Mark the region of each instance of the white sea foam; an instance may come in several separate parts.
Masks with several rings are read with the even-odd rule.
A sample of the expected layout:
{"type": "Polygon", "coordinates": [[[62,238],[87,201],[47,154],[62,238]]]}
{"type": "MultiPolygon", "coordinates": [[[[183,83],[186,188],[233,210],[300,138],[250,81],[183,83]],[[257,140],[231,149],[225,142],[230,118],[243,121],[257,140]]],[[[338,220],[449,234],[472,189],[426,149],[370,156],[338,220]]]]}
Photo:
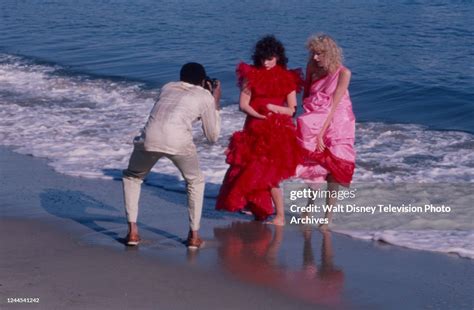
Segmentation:
{"type": "Polygon", "coordinates": [[[466,258],[474,259],[474,233],[472,230],[468,231],[462,231],[416,230],[397,230],[375,231],[355,231],[351,230],[335,229],[335,231],[344,234],[360,239],[369,240],[380,241],[399,246],[415,249],[454,254],[466,258]]]}
{"type": "MultiPolygon", "coordinates": [[[[132,140],[144,124],[158,94],[157,90],[145,89],[142,84],[80,75],[65,74],[62,67],[33,63],[20,57],[0,54],[0,144],[12,147],[17,152],[49,159],[49,164],[58,172],[70,175],[91,178],[119,178],[128,161],[133,146],[132,140]]],[[[407,124],[358,123],[356,133],[357,165],[354,182],[474,182],[474,146],[473,135],[467,133],[450,131],[432,131],[417,125],[407,124]]],[[[224,151],[231,133],[242,128],[245,116],[238,111],[237,105],[233,104],[222,109],[222,136],[217,144],[212,145],[206,141],[197,123],[194,129],[194,135],[207,185],[206,196],[215,197],[226,171],[224,151]]],[[[424,233],[416,240],[407,232],[374,232],[363,234],[357,230],[349,233],[356,237],[381,240],[408,247],[446,252],[455,252],[462,256],[473,258],[473,238],[472,231],[465,235],[456,232],[424,233]]],[[[147,181],[151,184],[176,190],[184,190],[184,183],[174,181],[181,178],[176,168],[166,160],[162,160],[155,166],[147,181]]],[[[472,202],[467,202],[466,208],[472,208],[472,202]]]]}

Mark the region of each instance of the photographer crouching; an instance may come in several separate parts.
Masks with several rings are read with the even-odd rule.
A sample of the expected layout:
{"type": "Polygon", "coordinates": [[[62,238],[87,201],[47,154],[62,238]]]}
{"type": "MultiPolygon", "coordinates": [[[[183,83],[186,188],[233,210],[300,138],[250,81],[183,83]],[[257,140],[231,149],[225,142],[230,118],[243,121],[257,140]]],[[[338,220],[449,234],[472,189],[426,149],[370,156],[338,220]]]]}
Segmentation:
{"type": "Polygon", "coordinates": [[[142,181],[161,157],[168,157],[181,173],[186,183],[187,192],[190,227],[186,244],[190,249],[199,249],[203,243],[198,234],[202,210],[205,183],[203,175],[200,169],[196,148],[192,136],[192,123],[200,119],[205,136],[212,143],[216,142],[219,136],[221,123],[219,111],[220,107],[221,87],[219,81],[207,77],[204,67],[197,63],[188,63],[182,66],[180,73],[180,81],[168,83],[162,87],[160,95],[151,112],[141,135],[134,139],[134,149],[127,169],[123,171],[123,184],[125,207],[129,230],[126,239],[126,244],[132,246],[138,245],[140,241],[137,224],[138,206],[142,181]]]}

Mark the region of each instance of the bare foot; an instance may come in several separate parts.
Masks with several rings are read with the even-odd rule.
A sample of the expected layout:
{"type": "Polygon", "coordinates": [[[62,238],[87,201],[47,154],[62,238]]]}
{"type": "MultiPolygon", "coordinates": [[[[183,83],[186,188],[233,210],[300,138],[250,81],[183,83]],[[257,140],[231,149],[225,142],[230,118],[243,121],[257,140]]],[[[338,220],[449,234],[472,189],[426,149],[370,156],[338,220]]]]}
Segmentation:
{"type": "Polygon", "coordinates": [[[327,224],[320,224],[318,227],[319,230],[323,232],[329,232],[330,230],[329,225],[327,224]]]}
{"type": "Polygon", "coordinates": [[[278,226],[284,226],[285,224],[285,219],[277,218],[275,217],[273,220],[264,222],[266,224],[268,224],[278,226]]]}
{"type": "Polygon", "coordinates": [[[250,210],[246,209],[243,209],[239,211],[242,215],[243,214],[247,215],[252,216],[253,214],[250,210]]]}

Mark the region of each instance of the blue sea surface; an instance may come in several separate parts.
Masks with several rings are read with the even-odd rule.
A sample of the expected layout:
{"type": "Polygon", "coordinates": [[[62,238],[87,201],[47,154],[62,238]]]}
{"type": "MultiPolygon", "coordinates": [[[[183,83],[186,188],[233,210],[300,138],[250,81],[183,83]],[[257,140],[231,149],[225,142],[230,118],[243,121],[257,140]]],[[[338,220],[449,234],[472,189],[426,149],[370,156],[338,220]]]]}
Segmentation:
{"type": "Polygon", "coordinates": [[[187,61],[203,62],[211,76],[219,78],[223,82],[224,104],[234,104],[238,98],[234,74],[235,65],[241,60],[249,61],[253,44],[263,35],[273,33],[284,42],[290,60],[289,67],[305,67],[307,56],[305,42],[310,33],[325,32],[334,37],[344,49],[345,63],[354,73],[350,88],[357,120],[420,124],[436,129],[465,131],[474,133],[474,60],[474,28],[471,19],[474,14],[474,4],[470,1],[323,1],[199,1],[187,1],[118,0],[114,1],[66,0],[32,1],[2,0],[0,4],[0,53],[20,56],[35,62],[62,66],[64,74],[87,74],[91,77],[102,77],[144,82],[144,87],[158,87],[170,80],[177,80],[180,66],[187,61]]]}

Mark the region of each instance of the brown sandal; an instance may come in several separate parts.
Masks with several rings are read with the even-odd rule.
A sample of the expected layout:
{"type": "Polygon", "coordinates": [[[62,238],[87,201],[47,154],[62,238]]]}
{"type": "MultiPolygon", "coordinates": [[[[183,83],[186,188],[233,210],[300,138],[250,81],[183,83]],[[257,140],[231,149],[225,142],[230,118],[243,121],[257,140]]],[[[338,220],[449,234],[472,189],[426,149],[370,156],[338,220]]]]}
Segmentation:
{"type": "Polygon", "coordinates": [[[191,238],[189,236],[186,242],[188,248],[191,249],[198,249],[202,247],[204,243],[204,242],[201,238],[197,237],[198,238],[191,238]]]}
{"type": "Polygon", "coordinates": [[[126,238],[126,245],[131,246],[135,246],[139,245],[139,244],[141,240],[139,236],[137,235],[132,238],[130,235],[127,235],[126,238]]]}

